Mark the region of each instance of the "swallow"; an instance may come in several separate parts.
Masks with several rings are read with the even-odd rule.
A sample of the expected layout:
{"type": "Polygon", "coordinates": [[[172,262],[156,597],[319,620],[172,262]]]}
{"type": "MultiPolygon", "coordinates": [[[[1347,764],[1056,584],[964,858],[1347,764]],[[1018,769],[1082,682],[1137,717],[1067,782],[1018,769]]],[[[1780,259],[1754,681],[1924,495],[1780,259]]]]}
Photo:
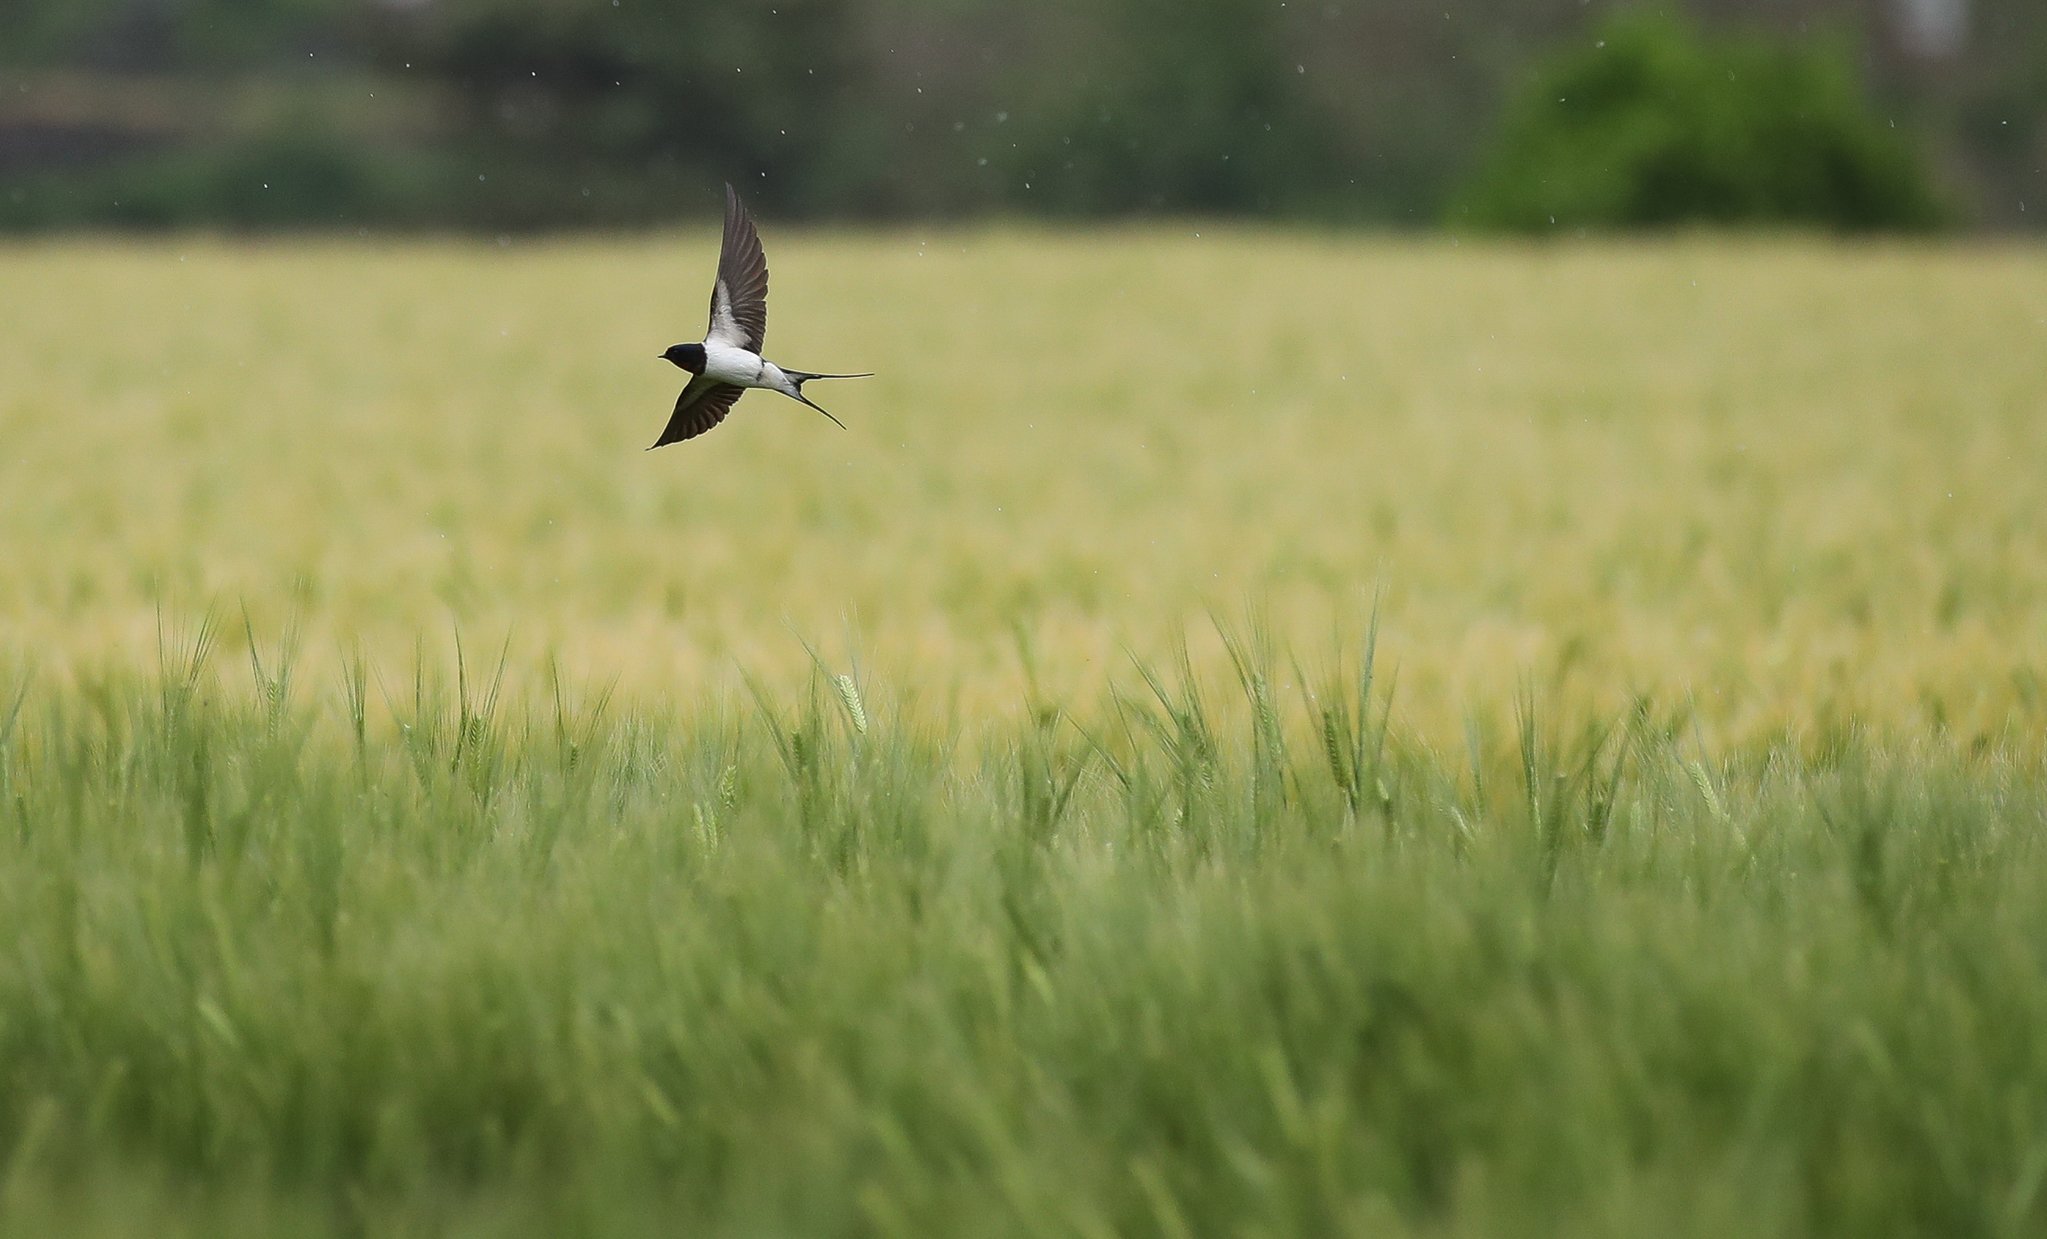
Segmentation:
{"type": "Polygon", "coordinates": [[[649,450],[698,436],[720,424],[746,388],[758,388],[778,392],[817,410],[843,429],[843,422],[804,395],[801,387],[810,380],[867,377],[872,374],[822,374],[783,368],[761,356],[765,336],[768,272],[757,230],[735,191],[728,182],[721,253],[710,301],[709,323],[702,342],[673,344],[659,356],[692,375],[679,397],[665,429],[649,450]]]}

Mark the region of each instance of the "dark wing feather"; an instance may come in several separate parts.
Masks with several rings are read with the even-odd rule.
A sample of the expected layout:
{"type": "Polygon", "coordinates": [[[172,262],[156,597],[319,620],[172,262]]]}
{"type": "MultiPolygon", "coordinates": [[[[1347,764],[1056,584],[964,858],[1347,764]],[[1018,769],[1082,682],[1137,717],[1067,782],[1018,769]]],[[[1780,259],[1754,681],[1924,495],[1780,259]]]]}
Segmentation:
{"type": "Polygon", "coordinates": [[[649,450],[696,437],[720,424],[744,389],[697,375],[685,388],[679,397],[673,413],[659,439],[649,450]]]}
{"type": "Polygon", "coordinates": [[[760,353],[764,345],[768,275],[763,250],[755,227],[732,187],[727,183],[727,204],[719,264],[710,304],[710,321],[705,340],[760,353]]]}

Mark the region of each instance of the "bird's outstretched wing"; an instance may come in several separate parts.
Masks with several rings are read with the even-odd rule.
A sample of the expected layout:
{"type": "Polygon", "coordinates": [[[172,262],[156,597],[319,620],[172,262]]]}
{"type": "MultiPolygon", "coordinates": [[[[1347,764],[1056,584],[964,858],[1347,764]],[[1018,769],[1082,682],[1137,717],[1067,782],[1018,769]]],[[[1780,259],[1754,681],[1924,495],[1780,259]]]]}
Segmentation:
{"type": "Polygon", "coordinates": [[[680,395],[671,417],[658,440],[648,450],[696,437],[720,424],[744,389],[698,376],[688,384],[680,395]]]}
{"type": "Polygon", "coordinates": [[[768,274],[762,247],[753,223],[732,187],[728,182],[723,238],[716,280],[712,292],[706,341],[759,353],[764,346],[768,274]]]}

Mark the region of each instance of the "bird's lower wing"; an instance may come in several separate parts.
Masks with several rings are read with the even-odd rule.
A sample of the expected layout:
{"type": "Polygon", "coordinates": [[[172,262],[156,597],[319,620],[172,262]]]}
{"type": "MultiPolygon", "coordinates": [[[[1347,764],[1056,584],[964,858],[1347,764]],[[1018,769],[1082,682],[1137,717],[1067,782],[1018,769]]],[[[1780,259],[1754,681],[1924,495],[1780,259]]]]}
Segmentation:
{"type": "Polygon", "coordinates": [[[692,379],[680,395],[672,415],[660,437],[649,450],[696,437],[720,424],[741,394],[742,388],[699,376],[692,379]]]}

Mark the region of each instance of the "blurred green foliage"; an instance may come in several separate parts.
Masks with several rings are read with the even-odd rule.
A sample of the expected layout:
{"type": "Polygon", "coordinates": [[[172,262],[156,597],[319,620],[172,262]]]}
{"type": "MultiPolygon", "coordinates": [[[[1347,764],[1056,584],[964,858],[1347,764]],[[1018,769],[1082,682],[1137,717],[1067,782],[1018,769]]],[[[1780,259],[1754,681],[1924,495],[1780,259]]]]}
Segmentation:
{"type": "Polygon", "coordinates": [[[1906,137],[1872,112],[1842,49],[1826,41],[1793,45],[1750,37],[1709,37],[1688,22],[1664,15],[1626,15],[1606,22],[1593,46],[1572,48],[1541,67],[1510,107],[1495,149],[1452,214],[1459,222],[1515,230],[1652,227],[1686,223],[1819,225],[1844,230],[1932,228],[1946,218],[1931,170],[1906,137]]]}
{"type": "Polygon", "coordinates": [[[766,212],[813,217],[1211,214],[1418,225],[1440,220],[1448,203],[1481,222],[1536,228],[1553,213],[1594,223],[1823,218],[1855,227],[1924,226],[1938,216],[1906,142],[1925,142],[1951,174],[1957,215],[2018,226],[2047,143],[2047,12],[2033,0],[1969,0],[1971,43],[1945,58],[1903,50],[1883,13],[1848,0],[1789,0],[1763,14],[1732,0],[1687,0],[1709,25],[1762,22],[1745,38],[1713,42],[1667,22],[1621,22],[1605,49],[1563,58],[1513,103],[1536,49],[1586,35],[1587,9],[1575,0],[1498,0],[1484,12],[1418,10],[1395,0],[1048,0],[1026,8],[996,0],[741,0],[707,11],[640,0],[9,0],[0,50],[0,226],[432,226],[491,230],[657,222],[673,218],[690,190],[729,178],[766,212]],[[1851,43],[1898,134],[1877,133],[1844,51],[1851,43]],[[1813,48],[1804,31],[1814,21],[1840,29],[1842,46],[1813,48]]]}

